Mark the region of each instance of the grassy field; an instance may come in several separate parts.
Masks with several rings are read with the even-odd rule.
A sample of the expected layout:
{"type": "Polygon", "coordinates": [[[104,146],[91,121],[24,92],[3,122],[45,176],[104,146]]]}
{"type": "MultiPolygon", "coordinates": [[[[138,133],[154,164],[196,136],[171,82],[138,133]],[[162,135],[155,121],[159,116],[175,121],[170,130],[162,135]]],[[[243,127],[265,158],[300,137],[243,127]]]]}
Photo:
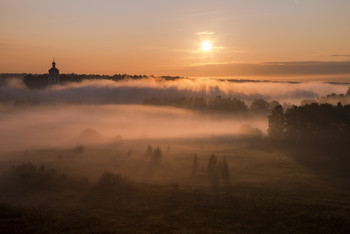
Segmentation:
{"type": "Polygon", "coordinates": [[[1,162],[0,228],[2,233],[168,233],[350,233],[350,194],[348,190],[325,181],[322,176],[309,170],[297,163],[289,156],[261,139],[235,139],[227,137],[218,139],[177,140],[167,141],[163,140],[124,142],[114,144],[67,149],[41,149],[3,154],[1,162]],[[208,174],[208,161],[211,154],[215,154],[220,161],[224,156],[229,164],[230,186],[225,186],[220,179],[215,189],[211,185],[208,174]],[[155,148],[158,144],[163,153],[162,159],[155,167],[145,153],[149,143],[155,148]],[[198,170],[195,176],[192,172],[193,168],[192,163],[194,154],[198,154],[198,170]]]}

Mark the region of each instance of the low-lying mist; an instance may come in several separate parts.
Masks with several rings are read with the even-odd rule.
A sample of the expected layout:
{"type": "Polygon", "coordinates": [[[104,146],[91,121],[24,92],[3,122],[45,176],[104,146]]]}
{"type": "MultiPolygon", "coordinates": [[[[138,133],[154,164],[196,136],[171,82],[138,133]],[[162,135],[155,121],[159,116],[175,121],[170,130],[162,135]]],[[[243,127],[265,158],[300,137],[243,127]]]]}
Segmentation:
{"type": "Polygon", "coordinates": [[[0,86],[0,101],[23,100],[41,102],[70,102],[90,104],[141,104],[147,98],[206,97],[214,97],[219,95],[225,97],[233,97],[241,99],[249,103],[256,99],[263,99],[267,101],[276,100],[282,103],[289,103],[299,105],[302,100],[307,99],[315,99],[331,93],[345,93],[348,86],[347,84],[334,84],[319,82],[302,82],[304,83],[290,82],[254,81],[224,80],[197,78],[186,78],[171,80],[167,80],[160,78],[145,78],[141,79],[125,79],[120,81],[104,80],[87,80],[48,87],[44,89],[34,90],[28,89],[20,79],[9,79],[4,85],[0,86]]]}
{"type": "Polygon", "coordinates": [[[106,80],[87,80],[60,85],[50,86],[44,89],[30,89],[25,86],[21,79],[9,79],[0,86],[0,146],[2,151],[13,150],[22,150],[34,147],[59,147],[66,146],[73,147],[80,144],[91,143],[105,143],[119,140],[140,139],[189,138],[218,136],[223,135],[266,134],[267,128],[267,121],[266,116],[244,117],[234,113],[218,115],[178,108],[166,107],[157,107],[141,105],[146,98],[159,98],[164,100],[183,97],[190,98],[200,97],[209,98],[218,96],[238,98],[244,101],[248,104],[259,97],[268,101],[276,100],[282,103],[298,104],[305,99],[316,99],[331,93],[345,93],[348,85],[317,82],[298,83],[292,82],[247,81],[185,78],[170,80],[159,78],[143,78],[141,79],[126,79],[118,81],[106,80]],[[91,130],[93,137],[87,141],[80,134],[85,130],[91,130]]]}
{"type": "MultiPolygon", "coordinates": [[[[122,140],[137,139],[150,139],[208,137],[220,135],[243,134],[244,125],[250,125],[260,129],[266,133],[267,124],[265,119],[244,120],[239,118],[209,115],[171,107],[152,107],[140,105],[80,105],[64,104],[66,105],[25,107],[13,108],[3,107],[0,116],[1,121],[0,130],[0,147],[2,150],[21,149],[27,149],[33,147],[58,147],[65,146],[74,147],[75,145],[89,143],[104,143],[122,140]],[[82,131],[91,129],[92,134],[88,131],[86,137],[82,131]]],[[[250,134],[248,129],[246,134],[250,134]]]]}

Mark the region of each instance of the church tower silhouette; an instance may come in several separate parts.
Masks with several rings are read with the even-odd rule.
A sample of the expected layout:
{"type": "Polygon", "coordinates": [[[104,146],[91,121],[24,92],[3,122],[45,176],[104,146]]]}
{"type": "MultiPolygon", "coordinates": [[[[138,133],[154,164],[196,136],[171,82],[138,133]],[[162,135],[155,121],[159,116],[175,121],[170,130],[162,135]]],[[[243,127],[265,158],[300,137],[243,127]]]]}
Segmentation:
{"type": "Polygon", "coordinates": [[[53,67],[49,69],[49,73],[48,82],[49,85],[58,84],[59,84],[60,80],[59,74],[59,70],[56,67],[55,59],[53,59],[52,66],[53,67]]]}

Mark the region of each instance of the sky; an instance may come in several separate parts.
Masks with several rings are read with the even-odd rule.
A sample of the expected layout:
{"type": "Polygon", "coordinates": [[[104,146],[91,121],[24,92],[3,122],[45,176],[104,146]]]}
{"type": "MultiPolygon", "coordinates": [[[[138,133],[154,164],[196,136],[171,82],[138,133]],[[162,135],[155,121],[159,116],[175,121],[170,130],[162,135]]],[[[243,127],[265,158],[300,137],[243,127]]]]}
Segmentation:
{"type": "Polygon", "coordinates": [[[0,0],[0,73],[47,73],[54,56],[61,73],[112,74],[131,74],[160,75],[244,77],[264,78],[269,77],[295,77],[301,79],[307,77],[311,79],[350,80],[350,0],[344,0],[201,0],[13,0],[0,0]],[[208,51],[201,50],[201,43],[208,40],[213,47],[208,51]]]}

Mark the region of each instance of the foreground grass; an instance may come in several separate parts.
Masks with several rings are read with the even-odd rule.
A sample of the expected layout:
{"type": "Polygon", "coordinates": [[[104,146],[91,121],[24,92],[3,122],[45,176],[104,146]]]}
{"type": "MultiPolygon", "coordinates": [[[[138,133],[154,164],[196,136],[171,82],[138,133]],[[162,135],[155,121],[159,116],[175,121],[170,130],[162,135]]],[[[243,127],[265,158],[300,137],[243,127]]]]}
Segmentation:
{"type": "Polygon", "coordinates": [[[269,184],[237,184],[229,189],[214,190],[209,188],[180,188],[175,184],[168,186],[158,186],[134,184],[129,188],[122,190],[92,185],[88,188],[77,190],[73,188],[62,191],[50,192],[41,194],[36,191],[29,191],[17,195],[16,201],[23,201],[0,203],[0,228],[2,233],[157,233],[350,233],[350,199],[347,193],[297,185],[269,184]],[[32,201],[42,200],[41,204],[30,205],[32,201]]]}
{"type": "Polygon", "coordinates": [[[332,182],[324,180],[322,175],[305,169],[304,164],[295,162],[292,157],[288,157],[263,142],[245,142],[233,144],[221,145],[209,148],[206,144],[203,150],[191,144],[173,146],[171,152],[167,152],[161,165],[150,172],[149,164],[142,159],[145,146],[127,160],[122,152],[103,149],[86,149],[82,154],[67,150],[26,153],[17,158],[11,157],[8,162],[3,159],[3,171],[10,170],[0,176],[0,233],[350,233],[350,194],[347,187],[336,187],[332,182]],[[222,183],[215,189],[210,188],[207,169],[208,156],[211,149],[220,157],[226,157],[230,165],[231,187],[224,187],[222,183]],[[199,153],[199,167],[198,174],[194,179],[191,175],[193,153],[199,153]],[[111,173],[101,174],[103,170],[118,171],[137,180],[133,181],[119,174],[111,173]],[[11,166],[30,159],[33,163],[11,166]],[[170,182],[175,177],[179,184],[170,182]]]}

